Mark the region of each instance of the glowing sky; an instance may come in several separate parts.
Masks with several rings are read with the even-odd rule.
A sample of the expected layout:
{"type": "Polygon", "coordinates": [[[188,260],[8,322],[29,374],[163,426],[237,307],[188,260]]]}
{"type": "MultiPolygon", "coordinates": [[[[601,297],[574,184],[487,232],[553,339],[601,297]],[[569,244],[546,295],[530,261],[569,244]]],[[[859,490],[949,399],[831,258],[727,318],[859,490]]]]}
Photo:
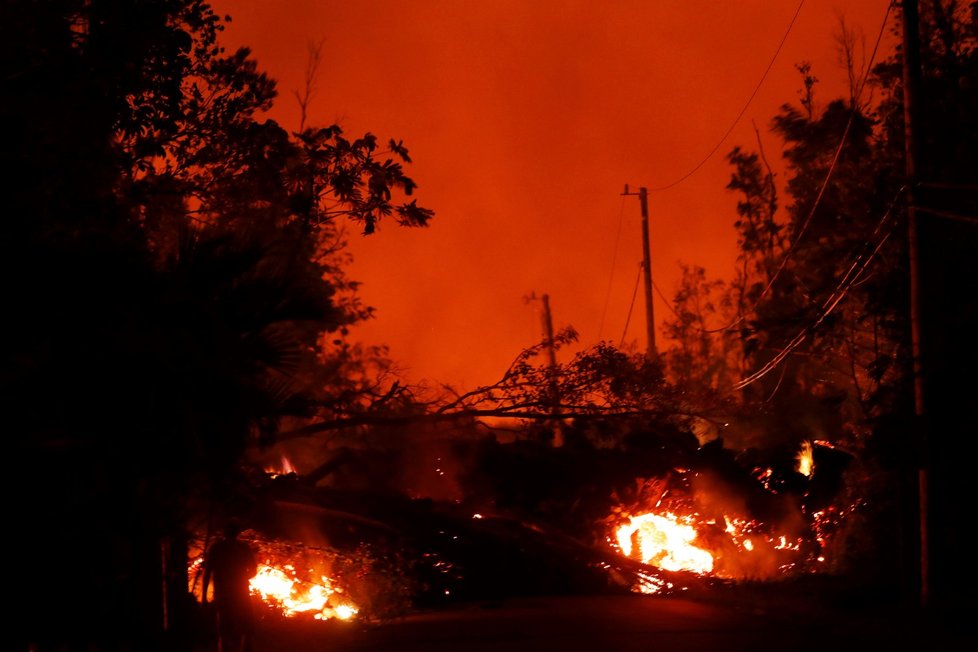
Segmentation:
{"type": "MultiPolygon", "coordinates": [[[[351,230],[352,277],[363,282],[362,299],[377,308],[376,319],[357,328],[354,335],[368,343],[387,343],[406,378],[467,387],[495,381],[521,349],[541,340],[540,302],[523,300],[530,292],[549,294],[555,327],[574,326],[584,345],[621,339],[641,257],[639,200],[621,196],[624,185],[664,187],[687,173],[711,151],[737,117],[767,67],[799,5],[799,0],[393,0],[315,1],[222,0],[213,5],[234,18],[222,39],[227,46],[249,45],[262,68],[279,81],[280,98],[270,115],[288,128],[297,129],[300,111],[292,93],[302,85],[309,43],[322,41],[322,63],[309,120],[312,124],[340,123],[351,137],[370,130],[382,140],[403,138],[415,163],[407,169],[418,185],[418,202],[437,211],[429,229],[407,230],[388,223],[370,238],[351,230]]],[[[754,120],[773,164],[779,159],[778,141],[767,129],[780,104],[797,101],[801,80],[794,64],[809,60],[819,81],[815,100],[823,103],[848,91],[836,41],[840,17],[865,40],[865,57],[869,57],[889,0],[807,0],[766,80],[737,125],[710,160],[682,184],[650,195],[652,279],[670,297],[679,278],[678,261],[704,266],[711,276],[729,277],[735,257],[735,198],[724,189],[731,171],[723,156],[737,143],[755,149],[754,120]]],[[[644,349],[644,311],[640,289],[626,339],[644,349]]],[[[878,59],[888,55],[893,43],[894,11],[878,59]]],[[[666,304],[655,297],[656,323],[670,316],[666,304]]]]}

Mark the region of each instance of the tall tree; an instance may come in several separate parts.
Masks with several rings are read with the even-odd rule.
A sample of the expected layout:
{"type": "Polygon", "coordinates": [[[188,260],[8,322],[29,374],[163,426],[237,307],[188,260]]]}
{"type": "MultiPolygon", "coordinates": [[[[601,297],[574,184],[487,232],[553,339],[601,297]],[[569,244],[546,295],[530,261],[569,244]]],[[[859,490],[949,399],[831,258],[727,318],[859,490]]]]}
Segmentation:
{"type": "Polygon", "coordinates": [[[801,106],[784,105],[772,123],[784,146],[786,206],[784,214],[775,218],[777,203],[758,154],[730,153],[734,174],[729,188],[740,193],[737,224],[741,247],[740,292],[732,297],[743,320],[743,353],[748,373],[736,387],[745,389],[744,400],[758,401],[766,422],[755,423],[775,437],[828,439],[859,452],[859,486],[875,522],[873,536],[895,542],[861,565],[895,581],[914,575],[916,466],[933,467],[934,499],[935,586],[945,597],[972,593],[973,584],[956,577],[947,561],[963,553],[958,542],[964,540],[952,506],[957,498],[975,495],[963,463],[974,451],[974,437],[953,437],[961,428],[957,415],[974,393],[972,332],[978,324],[972,297],[977,295],[974,251],[978,248],[978,212],[974,191],[978,177],[973,153],[978,128],[974,66],[978,65],[978,3],[933,0],[921,3],[922,85],[916,129],[919,138],[918,185],[912,189],[919,216],[919,256],[924,384],[927,403],[927,442],[914,440],[909,288],[911,282],[904,203],[908,196],[904,160],[902,52],[898,51],[873,68],[869,81],[879,89],[878,101],[870,104],[853,84],[853,37],[844,33],[841,40],[850,56],[843,58],[850,80],[850,96],[818,106],[814,100],[817,80],[808,66],[799,66],[803,83],[801,106]]]}
{"type": "Polygon", "coordinates": [[[664,322],[666,336],[677,344],[664,353],[667,371],[672,379],[690,392],[724,392],[738,379],[742,356],[735,308],[742,304],[733,302],[731,288],[721,279],[707,279],[705,268],[681,264],[682,275],[679,287],[674,296],[674,318],[664,322]]]}
{"type": "Polygon", "coordinates": [[[2,391],[12,457],[26,461],[6,477],[19,497],[12,518],[26,535],[13,553],[19,560],[15,582],[27,590],[15,619],[19,645],[124,645],[152,650],[178,631],[186,600],[183,549],[188,515],[200,500],[220,494],[229,510],[236,507],[235,468],[245,446],[273,437],[281,419],[311,414],[310,400],[339,395],[328,386],[349,384],[341,375],[354,361],[348,348],[334,365],[321,344],[342,337],[345,326],[370,314],[350,292],[356,285],[344,276],[340,218],[350,218],[368,234],[384,219],[415,227],[426,224],[432,212],[402,198],[416,188],[402,166],[411,160],[402,143],[392,140],[383,148],[372,134],[348,140],[337,125],[292,134],[261,115],[275,99],[275,86],[244,49],[227,55],[217,40],[225,22],[200,0],[132,0],[122,1],[6,2],[3,15],[4,121],[10,128],[3,145],[9,252],[0,264],[9,328],[3,347],[2,391]],[[36,608],[56,585],[63,609],[53,616],[36,608]],[[169,573],[165,608],[159,577],[169,573]]]}

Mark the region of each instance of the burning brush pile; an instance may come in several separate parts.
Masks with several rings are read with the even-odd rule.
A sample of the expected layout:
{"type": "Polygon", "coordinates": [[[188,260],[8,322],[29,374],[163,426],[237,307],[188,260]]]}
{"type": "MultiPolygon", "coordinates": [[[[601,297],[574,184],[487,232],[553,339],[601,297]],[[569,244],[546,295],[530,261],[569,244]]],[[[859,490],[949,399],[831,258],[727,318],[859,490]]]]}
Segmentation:
{"type": "MultiPolygon", "coordinates": [[[[826,560],[814,532],[796,527],[783,529],[737,514],[712,513],[706,516],[685,500],[660,499],[651,507],[617,508],[610,519],[609,544],[626,557],[665,571],[686,572],[728,580],[768,580],[782,578],[802,572],[815,572],[826,560]]],[[[657,592],[662,588],[660,583],[640,582],[638,588],[643,592],[657,592]]],[[[815,519],[825,519],[826,513],[817,513],[815,519]]]]}
{"type": "MultiPolygon", "coordinates": [[[[824,496],[788,485],[783,476],[777,477],[772,468],[754,468],[752,482],[738,486],[711,469],[693,470],[678,468],[661,477],[637,481],[630,501],[613,507],[612,514],[601,523],[607,530],[607,543],[625,557],[657,569],[733,581],[769,581],[825,571],[831,563],[828,552],[834,536],[859,505],[823,504],[824,496]]],[[[798,452],[792,476],[797,483],[807,483],[814,473],[813,445],[806,441],[798,452]]],[[[633,588],[644,593],[659,593],[667,584],[641,572],[633,588]]]]}
{"type": "MultiPolygon", "coordinates": [[[[712,589],[729,583],[785,579],[830,570],[832,538],[857,506],[843,506],[836,486],[821,491],[814,478],[838,477],[841,466],[817,468],[816,453],[831,459],[831,449],[821,444],[803,446],[787,470],[758,465],[746,467],[721,445],[689,446],[667,458],[689,464],[664,468],[661,448],[654,459],[661,461],[651,477],[642,478],[634,471],[652,466],[635,453],[494,443],[466,452],[467,466],[451,464],[442,452],[432,462],[431,481],[448,483],[440,500],[382,484],[393,475],[386,466],[369,489],[314,483],[292,470],[287,473],[267,470],[258,489],[265,502],[245,536],[257,553],[261,567],[251,583],[253,597],[275,616],[316,620],[375,619],[475,600],[500,599],[522,595],[634,592],[664,594],[712,589]]],[[[191,558],[191,591],[200,599],[202,555],[207,542],[201,537],[191,558]]],[[[357,476],[373,476],[361,466],[357,476]]]]}
{"type": "MultiPolygon", "coordinates": [[[[320,620],[350,620],[357,616],[360,609],[345,587],[345,577],[352,567],[352,560],[330,549],[272,540],[263,537],[250,529],[241,536],[255,551],[259,569],[250,582],[251,594],[263,604],[267,612],[285,617],[296,617],[320,620]]],[[[204,554],[208,543],[206,537],[198,537],[192,542],[190,560],[190,591],[198,601],[202,599],[204,554]]]]}

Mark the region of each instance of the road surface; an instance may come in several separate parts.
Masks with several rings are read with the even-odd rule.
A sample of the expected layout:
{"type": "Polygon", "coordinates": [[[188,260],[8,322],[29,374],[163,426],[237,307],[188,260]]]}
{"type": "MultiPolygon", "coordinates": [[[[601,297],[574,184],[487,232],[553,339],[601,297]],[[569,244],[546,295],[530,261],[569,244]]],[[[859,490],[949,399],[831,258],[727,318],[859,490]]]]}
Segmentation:
{"type": "Polygon", "coordinates": [[[383,623],[262,623],[254,652],[436,652],[529,651],[649,652],[766,650],[839,652],[843,650],[930,649],[978,649],[975,625],[962,619],[926,618],[918,613],[867,609],[839,614],[831,610],[808,611],[796,605],[770,605],[762,607],[752,601],[720,603],[686,599],[636,595],[517,598],[498,603],[483,603],[455,610],[418,614],[383,623]]]}

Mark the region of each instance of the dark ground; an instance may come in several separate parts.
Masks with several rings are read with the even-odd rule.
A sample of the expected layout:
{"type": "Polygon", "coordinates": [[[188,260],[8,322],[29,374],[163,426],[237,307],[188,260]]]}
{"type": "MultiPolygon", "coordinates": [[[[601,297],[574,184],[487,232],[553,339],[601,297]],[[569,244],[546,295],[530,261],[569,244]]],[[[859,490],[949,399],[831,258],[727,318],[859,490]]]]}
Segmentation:
{"type": "Polygon", "coordinates": [[[520,650],[573,652],[580,650],[605,652],[739,650],[817,650],[821,651],[899,649],[948,650],[978,649],[976,614],[947,611],[925,613],[918,609],[864,606],[856,609],[842,605],[813,607],[803,596],[788,600],[742,595],[710,600],[634,595],[526,597],[496,602],[483,602],[449,610],[416,614],[382,623],[360,623],[281,621],[261,623],[254,652],[376,652],[520,650]]]}

